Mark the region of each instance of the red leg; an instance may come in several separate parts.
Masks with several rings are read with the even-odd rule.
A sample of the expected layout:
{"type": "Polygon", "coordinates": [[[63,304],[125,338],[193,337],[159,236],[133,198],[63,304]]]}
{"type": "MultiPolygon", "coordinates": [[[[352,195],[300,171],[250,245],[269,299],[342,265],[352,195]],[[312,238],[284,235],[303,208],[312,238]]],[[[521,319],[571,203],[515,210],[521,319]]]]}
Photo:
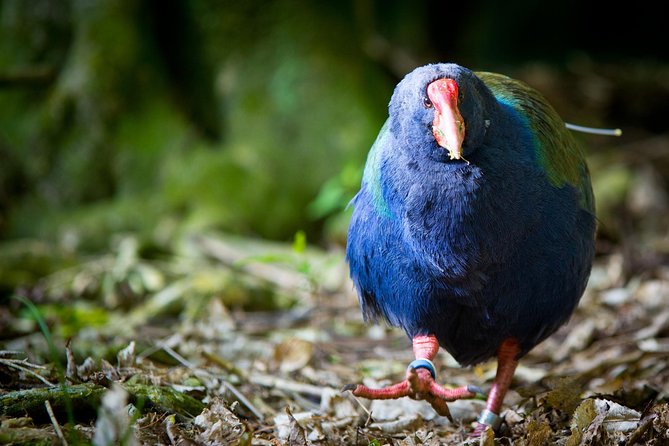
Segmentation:
{"type": "Polygon", "coordinates": [[[425,336],[417,336],[413,338],[412,342],[414,355],[416,359],[427,359],[431,361],[435,358],[437,354],[439,349],[439,345],[437,340],[435,336],[431,335],[425,336]]]}
{"type": "Polygon", "coordinates": [[[488,425],[497,430],[501,421],[499,415],[505,395],[509,388],[514,375],[515,370],[518,364],[517,356],[520,350],[518,343],[515,339],[506,339],[500,346],[497,354],[498,362],[496,375],[487,398],[486,408],[480,418],[475,430],[472,435],[479,437],[488,425]]]}
{"type": "Polygon", "coordinates": [[[438,414],[451,418],[446,402],[454,401],[458,399],[471,398],[481,391],[473,386],[465,386],[453,389],[445,388],[435,382],[432,361],[438,352],[439,346],[437,339],[431,335],[427,336],[416,336],[413,340],[413,349],[416,360],[427,360],[424,365],[418,365],[414,368],[415,361],[408,367],[405,381],[380,389],[372,389],[362,385],[346,385],[342,390],[351,390],[354,395],[370,399],[394,399],[406,396],[415,399],[423,399],[430,403],[438,414]]]}

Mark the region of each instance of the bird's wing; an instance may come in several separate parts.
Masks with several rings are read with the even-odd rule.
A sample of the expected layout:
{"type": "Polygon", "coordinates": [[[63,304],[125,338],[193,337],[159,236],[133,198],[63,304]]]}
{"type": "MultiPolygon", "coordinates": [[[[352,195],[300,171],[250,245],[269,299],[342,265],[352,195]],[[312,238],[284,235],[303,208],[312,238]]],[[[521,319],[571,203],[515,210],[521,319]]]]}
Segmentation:
{"type": "Polygon", "coordinates": [[[389,144],[389,140],[392,136],[389,130],[389,118],[382,127],[368,154],[364,170],[361,190],[352,201],[354,205],[359,197],[364,193],[368,193],[371,198],[374,208],[380,215],[390,216],[391,212],[387,202],[384,197],[381,180],[381,162],[382,158],[381,153],[384,147],[389,144]]]}
{"type": "Polygon", "coordinates": [[[495,96],[498,101],[511,106],[523,117],[527,119],[529,126],[536,138],[536,144],[538,159],[546,173],[550,182],[556,187],[562,187],[569,184],[578,190],[580,203],[582,208],[594,214],[594,200],[590,184],[588,168],[585,162],[584,155],[579,145],[568,130],[559,115],[542,95],[532,88],[521,82],[500,74],[484,72],[477,72],[477,76],[485,83],[495,96]]]}

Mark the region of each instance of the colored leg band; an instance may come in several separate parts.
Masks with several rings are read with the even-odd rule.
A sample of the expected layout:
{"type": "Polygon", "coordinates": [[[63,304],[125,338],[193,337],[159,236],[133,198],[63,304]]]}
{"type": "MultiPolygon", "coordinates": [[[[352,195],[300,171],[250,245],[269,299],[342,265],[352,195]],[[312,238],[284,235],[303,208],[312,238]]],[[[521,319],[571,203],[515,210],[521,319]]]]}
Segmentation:
{"type": "Polygon", "coordinates": [[[497,430],[500,426],[503,419],[498,415],[494,413],[487,409],[484,409],[481,414],[477,421],[482,424],[486,425],[491,426],[493,430],[497,430]]]}
{"type": "Polygon", "coordinates": [[[434,364],[430,360],[426,359],[416,359],[409,364],[408,368],[418,369],[421,368],[427,369],[430,373],[433,379],[436,379],[436,370],[434,364]]]}

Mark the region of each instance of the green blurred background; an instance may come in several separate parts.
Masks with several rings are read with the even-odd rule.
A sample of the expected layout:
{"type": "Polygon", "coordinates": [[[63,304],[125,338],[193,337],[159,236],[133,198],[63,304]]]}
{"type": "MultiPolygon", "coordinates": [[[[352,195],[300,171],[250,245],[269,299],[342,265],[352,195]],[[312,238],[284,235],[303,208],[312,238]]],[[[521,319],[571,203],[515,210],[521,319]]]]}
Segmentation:
{"type": "MultiPolygon", "coordinates": [[[[203,0],[176,2],[125,0],[0,0],[0,268],[0,290],[10,290],[58,267],[34,261],[36,248],[67,255],[108,250],[114,233],[133,232],[153,246],[164,246],[183,233],[214,230],[289,242],[301,230],[313,244],[342,245],[348,216],[343,208],[357,190],[366,154],[385,118],[387,102],[398,79],[416,66],[435,61],[453,61],[477,70],[497,71],[521,78],[542,91],[567,121],[585,125],[624,128],[622,139],[580,136],[589,149],[603,222],[602,240],[616,243],[642,226],[639,217],[654,209],[658,220],[648,224],[660,235],[667,220],[667,118],[669,114],[669,75],[664,17],[650,8],[635,10],[572,0],[559,2],[337,1],[276,0],[239,2],[203,0]],[[645,181],[639,194],[654,193],[650,205],[634,200],[635,184],[645,181]]],[[[655,252],[668,253],[667,240],[653,238],[655,252]]]]}

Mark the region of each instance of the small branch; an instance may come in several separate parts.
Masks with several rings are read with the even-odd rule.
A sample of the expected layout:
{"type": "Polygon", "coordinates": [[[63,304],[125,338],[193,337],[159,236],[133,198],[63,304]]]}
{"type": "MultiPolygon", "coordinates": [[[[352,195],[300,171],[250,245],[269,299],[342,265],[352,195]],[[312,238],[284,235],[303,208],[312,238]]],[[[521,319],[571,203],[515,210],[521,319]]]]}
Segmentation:
{"type": "Polygon", "coordinates": [[[243,404],[261,421],[265,420],[264,419],[264,415],[234,386],[228,382],[223,381],[223,385],[243,404]]]}
{"type": "Polygon", "coordinates": [[[345,395],[351,400],[352,400],[364,411],[367,416],[364,426],[366,427],[368,426],[373,422],[372,415],[371,411],[356,397],[350,392],[345,392],[345,395]]]}
{"type": "Polygon", "coordinates": [[[412,414],[414,415],[402,416],[394,420],[372,423],[369,427],[372,429],[380,429],[383,433],[392,435],[400,432],[409,430],[414,432],[422,422],[422,418],[417,414],[412,414]]]}
{"type": "Polygon", "coordinates": [[[106,388],[95,384],[78,384],[70,386],[54,386],[43,388],[34,388],[9,392],[0,395],[0,414],[11,417],[22,416],[40,417],[44,415],[44,401],[49,400],[56,411],[62,410],[71,403],[77,416],[86,416],[90,413],[95,413],[106,388]]]}
{"type": "Polygon", "coordinates": [[[161,342],[157,345],[167,353],[176,360],[180,363],[187,368],[191,370],[195,370],[196,369],[195,365],[190,362],[170,347],[166,343],[161,342]]]}
{"type": "MultiPolygon", "coordinates": [[[[304,394],[322,398],[323,392],[328,388],[326,387],[307,384],[267,375],[254,375],[248,379],[252,383],[256,383],[265,387],[273,387],[282,390],[304,394]]],[[[330,388],[332,391],[337,392],[337,389],[330,388]]]]}
{"type": "Polygon", "coordinates": [[[9,367],[17,369],[36,378],[45,384],[50,387],[54,387],[55,385],[37,373],[23,366],[22,364],[26,364],[32,367],[40,369],[44,369],[46,367],[39,366],[32,364],[28,363],[24,360],[0,359],[0,364],[3,364],[9,367]]]}
{"type": "Polygon", "coordinates": [[[204,358],[223,368],[227,372],[235,375],[241,379],[246,380],[245,373],[235,366],[230,362],[219,356],[214,354],[207,351],[203,351],[202,354],[204,358]]]}
{"type": "Polygon", "coordinates": [[[625,443],[628,446],[632,446],[638,443],[642,438],[653,422],[657,416],[656,414],[651,414],[641,421],[640,425],[636,429],[625,443]]]}
{"type": "Polygon", "coordinates": [[[26,356],[25,352],[21,351],[7,350],[0,350],[0,358],[3,358],[9,356],[26,356]]]}
{"type": "Polygon", "coordinates": [[[55,416],[49,400],[45,400],[44,404],[45,404],[46,409],[51,421],[57,435],[61,441],[62,446],[68,446],[68,442],[65,438],[60,426],[55,416]]]}
{"type": "Polygon", "coordinates": [[[176,422],[174,415],[172,415],[167,417],[165,421],[166,429],[166,433],[169,439],[172,446],[196,446],[196,443],[184,437],[177,427],[176,422]]]}

